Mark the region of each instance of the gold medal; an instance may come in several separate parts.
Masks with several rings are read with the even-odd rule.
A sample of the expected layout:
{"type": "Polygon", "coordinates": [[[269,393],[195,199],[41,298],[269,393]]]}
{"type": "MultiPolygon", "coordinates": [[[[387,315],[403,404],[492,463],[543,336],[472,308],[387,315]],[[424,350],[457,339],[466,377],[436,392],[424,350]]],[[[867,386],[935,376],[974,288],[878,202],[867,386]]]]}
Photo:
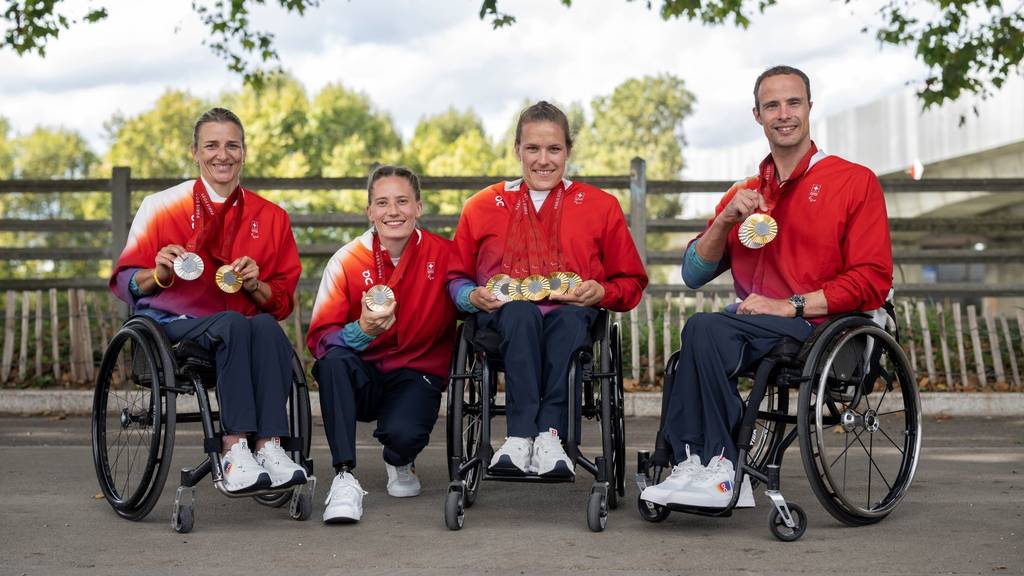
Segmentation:
{"type": "Polygon", "coordinates": [[[184,280],[189,281],[198,279],[202,274],[205,267],[202,258],[197,254],[193,252],[186,252],[176,257],[173,266],[176,275],[184,280]]]}
{"type": "Polygon", "coordinates": [[[381,311],[396,300],[393,290],[387,285],[378,284],[373,286],[366,291],[363,299],[368,309],[375,312],[381,311]]]}
{"type": "Polygon", "coordinates": [[[523,279],[520,285],[520,292],[524,299],[535,302],[547,298],[550,292],[550,286],[549,279],[543,275],[535,274],[523,279]]]}
{"type": "Polygon", "coordinates": [[[565,295],[574,290],[582,283],[582,278],[577,274],[573,272],[554,272],[549,276],[550,292],[553,294],[565,295]]]}
{"type": "Polygon", "coordinates": [[[776,236],[778,232],[778,225],[774,218],[767,214],[759,213],[755,213],[747,217],[739,228],[738,233],[740,242],[745,246],[752,249],[759,249],[771,242],[776,236]]]}
{"type": "Polygon", "coordinates": [[[519,285],[518,281],[505,274],[497,274],[489,279],[486,284],[487,291],[493,294],[502,302],[508,302],[519,299],[519,285]]]}
{"type": "Polygon", "coordinates": [[[215,281],[218,287],[223,291],[227,293],[236,293],[241,289],[243,282],[239,275],[233,269],[230,265],[223,265],[215,272],[215,281]]]}

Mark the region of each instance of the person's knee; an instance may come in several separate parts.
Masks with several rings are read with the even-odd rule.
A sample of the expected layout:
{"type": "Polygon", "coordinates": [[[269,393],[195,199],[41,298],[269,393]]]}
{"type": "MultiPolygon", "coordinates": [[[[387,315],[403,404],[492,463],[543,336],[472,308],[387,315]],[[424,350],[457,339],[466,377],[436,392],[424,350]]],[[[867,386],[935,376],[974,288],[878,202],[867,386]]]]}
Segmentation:
{"type": "Polygon", "coordinates": [[[266,313],[262,313],[251,317],[252,329],[260,331],[273,331],[273,333],[284,333],[277,321],[272,315],[266,313]]]}
{"type": "Polygon", "coordinates": [[[315,378],[321,387],[330,386],[339,378],[349,379],[354,370],[358,368],[359,357],[354,351],[341,347],[335,347],[328,350],[327,354],[315,362],[312,371],[315,378]]]}
{"type": "Polygon", "coordinates": [[[503,304],[498,324],[502,327],[502,331],[511,330],[539,330],[543,322],[543,317],[538,306],[532,302],[518,301],[503,304]]]}
{"type": "Polygon", "coordinates": [[[411,423],[405,422],[391,427],[387,432],[388,447],[395,452],[407,458],[413,458],[426,446],[429,441],[429,430],[411,423]]]}

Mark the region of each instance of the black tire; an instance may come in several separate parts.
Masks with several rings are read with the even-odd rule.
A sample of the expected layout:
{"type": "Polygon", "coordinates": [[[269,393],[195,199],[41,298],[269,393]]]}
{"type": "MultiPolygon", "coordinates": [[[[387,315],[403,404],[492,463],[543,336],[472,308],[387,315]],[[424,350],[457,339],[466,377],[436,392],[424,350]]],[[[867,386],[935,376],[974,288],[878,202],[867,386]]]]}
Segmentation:
{"type": "Polygon", "coordinates": [[[282,492],[284,493],[266,494],[253,496],[254,500],[263,505],[274,508],[279,508],[290,502],[291,496],[291,492],[282,492]]]}
{"type": "Polygon", "coordinates": [[[666,519],[672,511],[666,507],[642,500],[638,494],[637,499],[637,505],[641,518],[646,521],[653,523],[659,523],[666,519]]]}
{"type": "Polygon", "coordinates": [[[616,495],[624,499],[626,492],[626,457],[624,403],[624,384],[622,366],[621,336],[618,324],[613,324],[610,331],[610,340],[609,347],[612,362],[616,376],[613,385],[613,410],[612,419],[613,429],[614,465],[615,481],[612,485],[613,489],[610,493],[609,504],[611,509],[617,508],[617,500],[616,495]]]}
{"type": "Polygon", "coordinates": [[[463,495],[460,491],[454,490],[450,490],[446,496],[444,506],[444,518],[446,527],[450,530],[456,531],[462,529],[464,524],[464,516],[463,495]]]}
{"type": "MultiPolygon", "coordinates": [[[[764,471],[771,460],[772,456],[778,449],[785,435],[786,425],[784,421],[759,418],[755,420],[750,449],[747,453],[746,462],[749,467],[757,470],[764,471]]],[[[784,416],[788,413],[788,391],[781,393],[780,388],[774,384],[770,384],[760,405],[757,409],[761,412],[774,412],[784,416]]],[[[751,488],[757,488],[759,480],[751,476],[751,488]]],[[[742,400],[746,407],[748,393],[742,400]]]]}
{"type": "Polygon", "coordinates": [[[298,495],[298,499],[296,509],[289,514],[294,520],[301,521],[306,521],[311,517],[313,510],[312,497],[308,494],[304,492],[298,495]]]}
{"type": "Polygon", "coordinates": [[[160,382],[174,382],[174,368],[166,346],[161,347],[162,335],[155,332],[151,321],[133,316],[114,336],[104,354],[96,380],[91,425],[94,464],[100,488],[106,499],[118,515],[131,520],[140,520],[150,512],[160,496],[169,470],[174,441],[175,423],[175,393],[164,388],[160,382]]]}
{"type": "MultiPolygon", "coordinates": [[[[479,382],[476,378],[466,379],[453,379],[449,382],[446,421],[446,435],[448,462],[457,455],[461,465],[478,455],[481,445],[480,395],[482,389],[479,382]],[[456,418],[459,418],[459,449],[457,454],[455,447],[456,418]]],[[[450,374],[472,372],[475,355],[469,353],[467,344],[462,337],[462,325],[458,330],[458,347],[453,357],[450,367],[450,374]]],[[[466,473],[465,482],[464,507],[471,507],[476,499],[479,488],[482,466],[478,465],[466,473]]],[[[449,481],[456,481],[449,466],[449,481]]]]}
{"type": "Polygon", "coordinates": [[[791,503],[786,503],[794,522],[795,527],[791,528],[787,526],[777,508],[772,507],[769,516],[769,528],[773,535],[778,539],[785,542],[792,542],[797,540],[802,537],[806,530],[807,526],[807,520],[805,512],[799,505],[791,503]]]}
{"type": "Polygon", "coordinates": [[[179,510],[177,520],[173,527],[176,532],[184,534],[191,532],[194,526],[194,509],[192,505],[182,505],[179,510]]]}
{"type": "Polygon", "coordinates": [[[608,512],[608,500],[606,496],[599,491],[595,491],[590,492],[587,505],[587,524],[589,529],[594,532],[600,532],[606,529],[608,512]]]}
{"type": "Polygon", "coordinates": [[[798,421],[802,461],[813,492],[824,508],[839,521],[854,526],[873,524],[883,519],[899,505],[913,479],[920,454],[921,434],[920,400],[913,371],[902,349],[892,336],[865,317],[854,316],[840,319],[823,331],[820,344],[813,347],[803,372],[807,380],[801,387],[798,411],[798,421]]]}

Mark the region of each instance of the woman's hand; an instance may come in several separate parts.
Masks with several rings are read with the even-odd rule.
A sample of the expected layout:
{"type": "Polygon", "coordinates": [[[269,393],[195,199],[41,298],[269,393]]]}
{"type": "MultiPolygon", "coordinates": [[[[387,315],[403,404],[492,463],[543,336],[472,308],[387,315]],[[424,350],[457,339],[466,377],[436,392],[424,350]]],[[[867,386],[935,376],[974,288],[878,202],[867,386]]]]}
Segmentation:
{"type": "Polygon", "coordinates": [[[502,307],[505,303],[483,286],[479,286],[470,293],[469,298],[470,302],[480,311],[491,313],[496,311],[502,307]]]}
{"type": "Polygon", "coordinates": [[[242,288],[248,292],[252,292],[259,288],[259,266],[253,259],[247,256],[241,256],[231,263],[231,268],[238,276],[242,281],[242,288]]]}
{"type": "Polygon", "coordinates": [[[362,309],[359,321],[359,325],[363,332],[372,337],[375,337],[387,331],[396,322],[395,310],[398,303],[393,300],[380,311],[372,311],[367,305],[365,299],[365,291],[360,300],[362,309]]]}
{"type": "Polygon", "coordinates": [[[553,302],[575,305],[583,307],[593,307],[599,305],[605,294],[605,290],[599,282],[591,279],[583,282],[573,291],[564,295],[553,293],[549,295],[548,299],[553,302]]]}

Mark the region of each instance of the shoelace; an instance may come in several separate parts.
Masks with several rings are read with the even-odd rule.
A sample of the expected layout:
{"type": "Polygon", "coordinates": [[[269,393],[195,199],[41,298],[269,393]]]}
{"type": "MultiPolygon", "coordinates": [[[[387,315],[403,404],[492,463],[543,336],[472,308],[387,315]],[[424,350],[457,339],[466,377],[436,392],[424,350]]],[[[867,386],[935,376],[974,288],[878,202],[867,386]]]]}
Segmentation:
{"type": "MultiPolygon", "coordinates": [[[[340,492],[343,490],[350,491],[355,491],[361,495],[366,495],[369,493],[362,489],[357,480],[353,479],[350,480],[343,477],[340,487],[337,491],[340,492]]],[[[335,494],[336,490],[333,485],[325,501],[325,505],[329,504],[335,494]]]]}

